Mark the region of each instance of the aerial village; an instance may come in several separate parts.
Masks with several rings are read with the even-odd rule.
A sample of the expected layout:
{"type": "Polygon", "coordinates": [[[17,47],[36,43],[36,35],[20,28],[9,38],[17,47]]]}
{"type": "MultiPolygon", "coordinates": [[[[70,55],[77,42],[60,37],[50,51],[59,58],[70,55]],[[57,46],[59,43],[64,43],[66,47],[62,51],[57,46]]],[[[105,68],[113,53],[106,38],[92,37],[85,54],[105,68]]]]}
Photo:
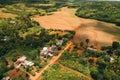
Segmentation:
{"type": "MultiPolygon", "coordinates": [[[[56,43],[56,45],[53,45],[49,47],[42,47],[44,48],[40,51],[39,55],[40,53],[40,57],[41,57],[43,61],[50,57],[51,59],[52,57],[57,55],[58,47],[56,46],[62,46],[63,42],[63,40],[58,40],[57,38],[56,43]]],[[[24,55],[20,57],[14,62],[14,67],[17,69],[21,68],[19,67],[24,67],[25,68],[29,67],[33,68],[34,66],[34,62],[28,60],[26,56],[24,55]]],[[[11,76],[5,76],[7,77],[3,77],[2,80],[13,80],[9,77],[11,76]]],[[[6,41],[6,40],[5,39],[5,41],[6,41]]]]}

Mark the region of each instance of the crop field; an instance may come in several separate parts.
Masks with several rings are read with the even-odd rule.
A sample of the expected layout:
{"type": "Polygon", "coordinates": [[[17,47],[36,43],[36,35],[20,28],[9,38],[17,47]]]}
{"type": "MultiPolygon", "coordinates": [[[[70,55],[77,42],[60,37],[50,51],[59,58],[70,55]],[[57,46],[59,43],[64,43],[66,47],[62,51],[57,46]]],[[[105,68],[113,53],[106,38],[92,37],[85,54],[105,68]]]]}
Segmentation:
{"type": "Polygon", "coordinates": [[[76,31],[76,35],[75,35],[73,40],[74,40],[75,43],[80,43],[82,40],[84,43],[85,39],[89,38],[90,40],[90,44],[93,45],[99,45],[101,46],[106,45],[110,45],[113,41],[120,40],[120,36],[117,34],[120,34],[120,27],[119,29],[116,25],[109,23],[99,21],[90,19],[79,18],[74,15],[74,14],[76,10],[77,9],[70,9],[65,7],[63,8],[58,11],[53,13],[53,15],[38,17],[34,17],[33,20],[38,21],[41,25],[42,26],[47,29],[55,29],[70,30],[74,30],[76,31]]]}

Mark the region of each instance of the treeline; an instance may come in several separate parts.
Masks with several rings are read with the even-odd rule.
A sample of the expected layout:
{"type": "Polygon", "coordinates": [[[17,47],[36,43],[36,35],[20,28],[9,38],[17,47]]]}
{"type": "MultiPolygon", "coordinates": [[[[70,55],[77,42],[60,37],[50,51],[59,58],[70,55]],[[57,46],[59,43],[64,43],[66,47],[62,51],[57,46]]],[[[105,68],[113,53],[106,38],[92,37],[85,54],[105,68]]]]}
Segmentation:
{"type": "Polygon", "coordinates": [[[50,1],[48,0],[0,0],[0,4],[10,4],[23,2],[21,3],[46,3],[50,1]]]}
{"type": "Polygon", "coordinates": [[[79,5],[77,2],[75,6],[74,5],[72,6],[72,5],[68,7],[79,7],[80,8],[76,11],[75,15],[79,16],[77,17],[89,18],[103,21],[108,22],[115,23],[115,24],[120,26],[120,5],[119,7],[120,3],[120,2],[81,2],[79,5]]]}

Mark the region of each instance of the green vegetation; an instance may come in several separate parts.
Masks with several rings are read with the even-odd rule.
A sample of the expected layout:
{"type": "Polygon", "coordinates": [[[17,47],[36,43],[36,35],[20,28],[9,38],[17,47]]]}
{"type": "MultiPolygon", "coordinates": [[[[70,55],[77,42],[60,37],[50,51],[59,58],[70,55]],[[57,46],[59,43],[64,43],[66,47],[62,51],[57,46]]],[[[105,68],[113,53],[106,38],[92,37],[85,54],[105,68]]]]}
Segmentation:
{"type": "Polygon", "coordinates": [[[119,42],[113,42],[112,46],[104,47],[100,48],[102,49],[100,50],[95,51],[91,49],[87,49],[87,48],[83,46],[79,47],[76,44],[76,46],[72,52],[73,53],[69,53],[69,51],[64,52],[61,57],[59,61],[59,63],[63,64],[65,66],[78,71],[86,75],[91,75],[92,78],[96,80],[118,80],[120,79],[119,75],[120,77],[120,70],[119,72],[120,66],[119,68],[120,62],[120,53],[119,55],[120,50],[120,46],[119,42]],[[80,53],[82,54],[77,54],[77,50],[79,50],[80,49],[84,49],[84,52],[80,53]]]}
{"type": "Polygon", "coordinates": [[[52,80],[80,80],[78,79],[85,80],[89,80],[77,74],[74,74],[73,72],[66,69],[62,67],[58,64],[54,64],[54,65],[47,69],[43,74],[42,80],[49,80],[47,79],[52,80]]]}
{"type": "Polygon", "coordinates": [[[88,18],[104,21],[114,23],[117,25],[120,25],[120,5],[119,7],[120,3],[120,2],[80,2],[82,3],[75,5],[77,6],[70,6],[73,7],[78,7],[80,8],[76,11],[76,15],[79,17],[88,18]]]}
{"type": "MultiPolygon", "coordinates": [[[[48,46],[55,45],[56,43],[56,39],[60,39],[64,41],[63,45],[58,47],[58,48],[62,49],[63,46],[71,39],[72,39],[74,34],[75,34],[74,31],[67,31],[55,30],[49,29],[51,30],[46,30],[39,25],[40,24],[36,22],[31,20],[29,15],[22,15],[24,16],[20,16],[14,19],[9,18],[7,19],[1,18],[0,21],[0,79],[4,76],[6,76],[2,73],[6,73],[5,74],[10,70],[13,69],[12,64],[20,57],[24,55],[29,58],[27,59],[35,63],[35,67],[38,72],[39,70],[39,69],[43,67],[47,64],[47,60],[43,62],[43,61],[40,57],[40,50],[45,46],[50,47],[48,46]],[[11,68],[10,66],[9,68],[7,63],[12,63],[10,64],[11,68]],[[51,32],[56,32],[52,34],[51,33],[51,32]],[[62,33],[64,35],[61,35],[62,33]],[[59,34],[60,32],[61,34],[59,34]],[[4,61],[4,65],[3,63],[4,61]],[[56,33],[57,32],[59,33],[56,33]]],[[[30,71],[28,72],[33,73],[31,68],[30,70],[29,68],[24,70],[24,68],[23,67],[23,71],[30,71]]]]}
{"type": "Polygon", "coordinates": [[[91,75],[90,74],[88,67],[86,65],[87,60],[85,57],[83,61],[81,61],[80,57],[76,54],[78,53],[70,54],[67,50],[66,53],[65,51],[59,61],[60,63],[68,67],[83,73],[87,75],[91,75]],[[85,65],[80,64],[81,62],[86,64],[83,64],[85,65]]]}

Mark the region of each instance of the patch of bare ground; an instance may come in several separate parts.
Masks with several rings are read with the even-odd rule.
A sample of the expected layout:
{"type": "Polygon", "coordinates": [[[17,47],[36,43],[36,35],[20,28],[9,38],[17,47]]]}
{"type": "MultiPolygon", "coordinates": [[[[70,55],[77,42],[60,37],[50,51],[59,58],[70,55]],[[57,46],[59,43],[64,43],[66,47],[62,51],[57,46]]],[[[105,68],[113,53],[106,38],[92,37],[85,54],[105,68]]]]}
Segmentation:
{"type": "Polygon", "coordinates": [[[77,9],[71,9],[64,7],[65,8],[60,8],[62,9],[58,11],[53,13],[53,15],[38,17],[34,17],[33,20],[37,21],[41,24],[40,25],[47,29],[53,29],[70,30],[75,30],[76,32],[75,37],[74,35],[73,41],[76,43],[81,43],[79,42],[84,41],[85,43],[85,39],[90,39],[90,44],[92,45],[99,46],[97,45],[102,46],[103,46],[107,45],[105,46],[111,45],[112,42],[117,40],[118,36],[119,33],[120,35],[120,29],[118,28],[113,24],[103,22],[95,20],[89,19],[79,18],[74,15],[74,14],[76,10],[77,9]],[[116,34],[117,31],[117,36],[116,34]]]}
{"type": "Polygon", "coordinates": [[[17,17],[17,15],[10,13],[6,13],[2,11],[6,9],[2,8],[0,8],[0,18],[13,18],[17,17]]]}

